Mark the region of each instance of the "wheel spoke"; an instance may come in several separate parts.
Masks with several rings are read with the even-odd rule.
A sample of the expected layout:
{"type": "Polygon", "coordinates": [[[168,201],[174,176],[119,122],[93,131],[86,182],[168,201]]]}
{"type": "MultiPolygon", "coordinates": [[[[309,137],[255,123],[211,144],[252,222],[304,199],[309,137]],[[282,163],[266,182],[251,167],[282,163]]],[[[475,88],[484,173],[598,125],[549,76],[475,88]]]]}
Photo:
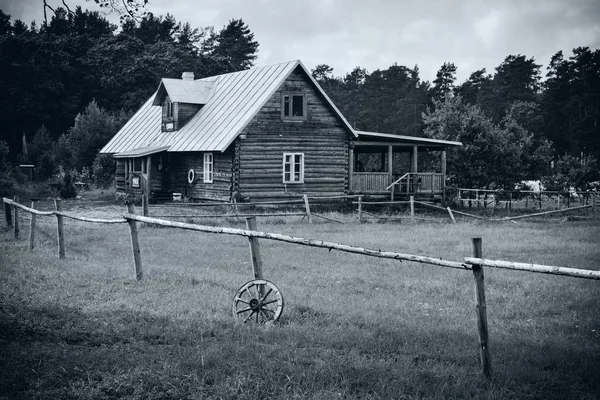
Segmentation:
{"type": "Polygon", "coordinates": [[[269,321],[269,317],[265,313],[263,309],[260,309],[260,313],[261,313],[265,320],[265,322],[269,321]]]}
{"type": "Polygon", "coordinates": [[[253,298],[253,296],[250,291],[248,287],[246,287],[245,290],[248,294],[250,298],[253,298]]]}
{"type": "Polygon", "coordinates": [[[280,302],[279,301],[278,299],[274,299],[276,300],[272,300],[267,302],[262,303],[263,306],[271,304],[276,302],[280,302]]]}
{"type": "Polygon", "coordinates": [[[249,301],[245,301],[247,300],[240,298],[242,297],[237,297],[233,300],[236,301],[237,301],[247,304],[249,304],[249,301]]]}
{"type": "Polygon", "coordinates": [[[248,307],[249,308],[247,308],[237,311],[237,314],[239,314],[249,311],[253,310],[252,309],[248,307]]]}
{"type": "Polygon", "coordinates": [[[272,288],[269,288],[268,292],[263,296],[262,297],[260,300],[262,302],[268,298],[268,297],[273,290],[272,288]]]}
{"type": "Polygon", "coordinates": [[[243,323],[247,322],[252,316],[253,315],[255,311],[253,309],[252,313],[251,313],[247,316],[246,317],[243,321],[243,323]]]}

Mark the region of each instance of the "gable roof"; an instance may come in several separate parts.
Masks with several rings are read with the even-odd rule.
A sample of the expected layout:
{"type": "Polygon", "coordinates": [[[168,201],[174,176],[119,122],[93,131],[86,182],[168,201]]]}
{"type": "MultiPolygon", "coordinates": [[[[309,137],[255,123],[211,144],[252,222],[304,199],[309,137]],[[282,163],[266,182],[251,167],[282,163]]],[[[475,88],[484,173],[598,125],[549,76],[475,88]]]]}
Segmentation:
{"type": "Polygon", "coordinates": [[[176,102],[194,104],[206,104],[215,85],[215,82],[199,80],[187,80],[179,79],[163,78],[157,91],[157,95],[152,104],[154,106],[161,106],[160,102],[166,92],[172,102],[176,102]]]}
{"type": "Polygon", "coordinates": [[[340,120],[354,137],[359,137],[347,121],[300,61],[296,60],[288,62],[205,78],[190,82],[200,82],[213,85],[205,105],[178,131],[168,132],[161,132],[162,108],[153,105],[155,100],[159,101],[161,88],[168,92],[171,80],[162,80],[158,90],[134,115],[119,131],[100,152],[105,153],[122,153],[145,147],[168,147],[168,152],[193,151],[225,151],[295,69],[300,67],[340,120]]]}

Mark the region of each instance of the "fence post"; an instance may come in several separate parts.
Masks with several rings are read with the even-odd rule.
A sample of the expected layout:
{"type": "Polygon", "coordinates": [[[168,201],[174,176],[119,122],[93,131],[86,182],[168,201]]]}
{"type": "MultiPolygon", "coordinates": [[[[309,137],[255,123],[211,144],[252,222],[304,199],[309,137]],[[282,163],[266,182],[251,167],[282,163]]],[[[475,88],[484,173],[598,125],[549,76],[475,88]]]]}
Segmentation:
{"type": "MultiPolygon", "coordinates": [[[[135,220],[128,219],[128,223],[130,230],[131,241],[136,277],[137,280],[141,280],[143,277],[143,273],[141,255],[139,244],[137,224],[135,220]]],[[[127,209],[129,214],[135,214],[135,209],[134,205],[132,201],[127,201],[127,209]]]]}
{"type": "MultiPolygon", "coordinates": [[[[475,289],[476,307],[480,349],[480,356],[483,373],[487,378],[491,378],[491,364],[489,346],[488,328],[487,319],[484,278],[483,268],[481,265],[473,264],[472,269],[475,281],[475,289]]],[[[472,238],[473,250],[473,256],[476,258],[482,258],[482,238],[472,238]]]]}
{"type": "Polygon", "coordinates": [[[146,193],[143,193],[142,198],[142,204],[143,212],[143,216],[148,216],[149,212],[148,211],[148,198],[146,193]]]}
{"type": "MultiPolygon", "coordinates": [[[[248,238],[249,241],[252,264],[254,279],[263,279],[262,266],[262,260],[260,252],[259,243],[258,238],[250,236],[248,238]]],[[[254,217],[247,217],[246,220],[247,230],[257,231],[256,218],[254,217]]],[[[264,295],[263,294],[263,286],[260,284],[259,289],[260,296],[264,295]]]]}
{"type": "Polygon", "coordinates": [[[455,223],[456,225],[456,221],[454,216],[450,207],[447,207],[447,210],[451,219],[454,225],[455,223]]]}
{"type": "Polygon", "coordinates": [[[595,216],[596,214],[596,195],[594,194],[592,194],[592,215],[595,216]]]}
{"type": "Polygon", "coordinates": [[[8,203],[4,203],[5,215],[7,226],[9,228],[13,226],[12,218],[12,214],[11,207],[8,203]]]}
{"type": "Polygon", "coordinates": [[[358,217],[359,223],[362,222],[362,203],[363,195],[359,195],[361,196],[358,196],[358,217]]]}
{"type": "MultiPolygon", "coordinates": [[[[14,210],[14,234],[15,238],[19,237],[20,228],[19,223],[19,208],[15,206],[13,206],[14,210]]],[[[14,197],[14,201],[18,203],[19,202],[19,198],[16,194],[14,197]]]]}
{"type": "MultiPolygon", "coordinates": [[[[58,254],[60,259],[64,259],[65,257],[64,231],[64,224],[62,215],[56,214],[57,220],[57,228],[58,250],[58,254]]],[[[55,210],[60,212],[62,209],[62,203],[60,198],[55,198],[55,210]]]]}
{"type": "Polygon", "coordinates": [[[410,214],[411,224],[414,224],[414,196],[410,196],[410,214]]]}
{"type": "MultiPolygon", "coordinates": [[[[36,218],[36,214],[32,212],[31,215],[30,223],[29,240],[29,249],[33,251],[35,244],[35,234],[36,218]]],[[[34,209],[35,207],[35,201],[32,200],[31,204],[31,208],[34,209]]]]}
{"type": "Polygon", "coordinates": [[[309,223],[312,223],[312,220],[310,208],[308,197],[305,193],[303,196],[303,197],[305,205],[306,213],[309,223]]]}

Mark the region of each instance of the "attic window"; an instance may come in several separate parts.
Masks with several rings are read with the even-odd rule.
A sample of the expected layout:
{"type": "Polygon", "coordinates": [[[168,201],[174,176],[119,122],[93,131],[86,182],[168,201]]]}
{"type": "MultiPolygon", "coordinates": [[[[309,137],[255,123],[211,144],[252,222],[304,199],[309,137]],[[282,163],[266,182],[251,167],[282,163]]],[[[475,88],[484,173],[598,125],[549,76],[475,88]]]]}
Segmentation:
{"type": "Polygon", "coordinates": [[[304,120],[306,117],[306,105],[305,98],[304,94],[300,93],[288,93],[282,95],[282,118],[290,120],[304,120]]]}
{"type": "Polygon", "coordinates": [[[173,103],[169,100],[171,99],[167,99],[166,102],[166,117],[168,118],[172,118],[173,116],[173,103]]]}

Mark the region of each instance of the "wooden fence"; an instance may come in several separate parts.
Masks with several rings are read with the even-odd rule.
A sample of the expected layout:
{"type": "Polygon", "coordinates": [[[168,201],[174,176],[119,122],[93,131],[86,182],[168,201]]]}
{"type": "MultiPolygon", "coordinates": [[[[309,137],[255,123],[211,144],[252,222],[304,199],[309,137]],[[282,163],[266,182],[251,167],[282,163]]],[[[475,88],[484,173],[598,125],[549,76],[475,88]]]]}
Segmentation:
{"type": "MultiPolygon", "coordinates": [[[[115,219],[101,219],[75,215],[62,211],[60,199],[55,200],[55,211],[42,211],[36,210],[33,203],[28,207],[3,197],[7,225],[14,228],[15,237],[19,238],[19,209],[31,214],[29,235],[30,249],[34,249],[36,216],[55,216],[57,220],[58,258],[65,258],[64,218],[85,222],[107,224],[128,223],[130,230],[132,253],[136,279],[143,280],[143,262],[137,228],[138,222],[166,227],[209,233],[233,235],[247,237],[250,244],[250,253],[255,278],[262,278],[262,261],[260,255],[258,239],[272,240],[306,246],[322,248],[373,257],[414,262],[469,271],[473,273],[475,284],[475,306],[478,330],[480,358],[483,374],[490,379],[492,373],[488,331],[483,267],[500,268],[590,279],[600,280],[600,271],[586,270],[570,268],[483,259],[481,238],[472,238],[473,257],[465,257],[462,262],[446,260],[440,258],[371,249],[331,242],[258,231],[254,217],[247,217],[247,229],[208,226],[172,221],[137,215],[131,203],[127,205],[127,213],[115,219]]],[[[414,199],[410,202],[414,207],[414,199]]]]}

